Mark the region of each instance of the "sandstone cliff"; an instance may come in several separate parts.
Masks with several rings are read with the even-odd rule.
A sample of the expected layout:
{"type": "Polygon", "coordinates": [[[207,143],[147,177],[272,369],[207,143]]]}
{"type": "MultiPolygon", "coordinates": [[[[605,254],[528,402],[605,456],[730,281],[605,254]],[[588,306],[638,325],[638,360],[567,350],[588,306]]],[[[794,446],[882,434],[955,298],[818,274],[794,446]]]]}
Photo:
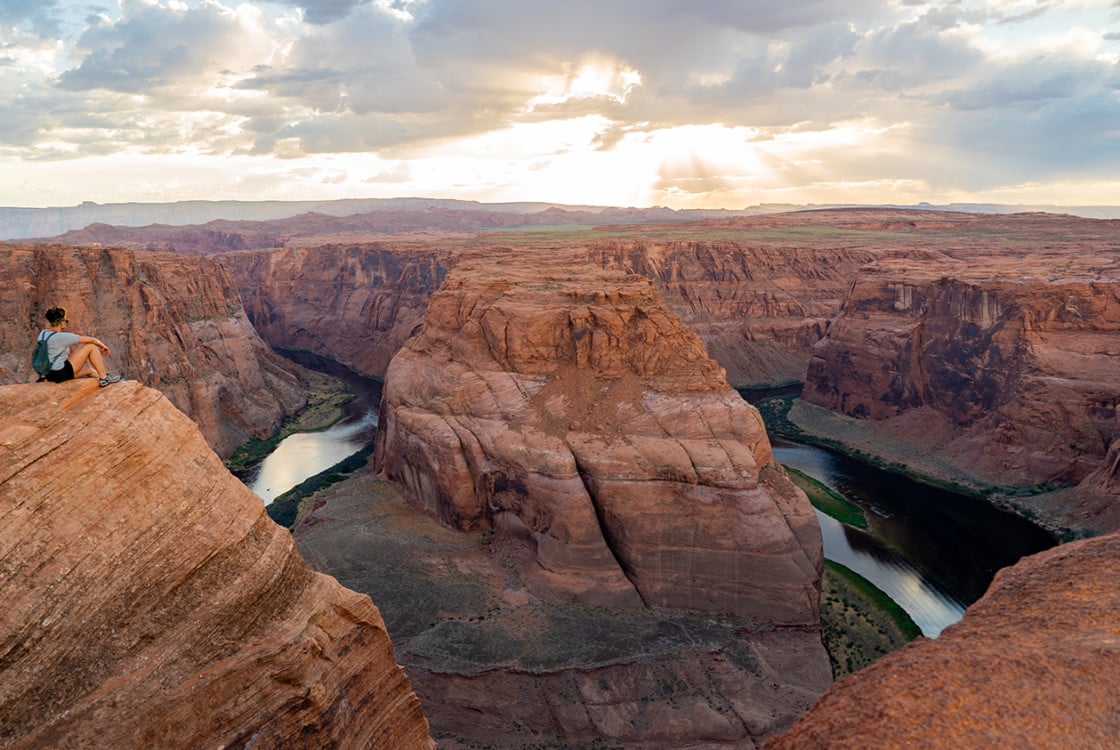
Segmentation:
{"type": "Polygon", "coordinates": [[[272,352],[258,336],[243,311],[234,281],[223,267],[208,259],[110,249],[40,245],[32,246],[0,246],[0,258],[9,287],[0,297],[0,384],[35,380],[29,358],[35,335],[46,324],[43,315],[50,306],[66,307],[71,321],[69,330],[98,337],[112,349],[107,368],[158,389],[199,424],[213,449],[227,457],[244,440],[271,435],[284,417],[304,405],[304,389],[299,380],[298,369],[272,352]]]}
{"type": "Polygon", "coordinates": [[[239,283],[246,311],[260,335],[273,346],[305,350],[335,359],[369,375],[383,376],[392,356],[422,322],[424,309],[433,290],[441,283],[449,266],[448,253],[406,244],[390,249],[375,245],[337,245],[232,253],[220,257],[239,283]]]}
{"type": "Polygon", "coordinates": [[[592,259],[606,267],[640,274],[655,281],[664,301],[704,341],[710,356],[726,368],[730,382],[736,386],[773,385],[803,381],[810,349],[822,336],[829,318],[839,310],[855,270],[876,256],[873,250],[858,246],[818,245],[796,236],[789,241],[751,242],[749,236],[757,223],[776,220],[754,219],[735,224],[745,236],[742,241],[724,240],[673,241],[656,239],[594,244],[590,249],[592,259]]]}
{"type": "Polygon", "coordinates": [[[0,582],[4,611],[0,626],[0,745],[15,749],[102,747],[421,748],[431,747],[426,722],[405,675],[394,662],[393,649],[378,612],[368,599],[309,569],[295,550],[289,534],[268,519],[258,499],[226,471],[193,424],[156,391],[128,381],[102,390],[90,380],[57,385],[31,384],[0,387],[0,582]]]}
{"type": "Polygon", "coordinates": [[[469,530],[491,527],[519,538],[532,552],[534,563],[524,571],[546,595],[593,604],[632,607],[644,604],[728,613],[754,620],[817,625],[821,546],[820,533],[808,502],[774,461],[759,414],[728,386],[722,369],[707,356],[699,339],[665,308],[649,280],[579,264],[579,253],[526,267],[513,256],[457,265],[428,307],[423,328],[393,360],[387,373],[375,457],[379,470],[419,506],[451,527],[469,530]]]}
{"type": "Polygon", "coordinates": [[[918,747],[932,749],[1019,747],[1060,750],[1071,748],[1113,748],[1120,733],[1120,646],[1120,589],[1120,535],[1114,535],[1068,544],[1032,557],[998,573],[987,594],[968,609],[962,621],[944,630],[936,640],[919,640],[834,685],[789,732],[766,746],[768,750],[811,750],[815,748],[918,747]]]}
{"type": "Polygon", "coordinates": [[[826,337],[814,347],[802,398],[818,405],[868,421],[871,429],[904,431],[910,438],[992,484],[1027,486],[1045,482],[1078,482],[1102,465],[1110,445],[1120,437],[1116,407],[1120,400],[1120,299],[1115,276],[1088,276],[1065,270],[1042,273],[1038,257],[1002,258],[996,263],[977,258],[932,260],[920,266],[886,262],[865,270],[853,285],[841,312],[830,324],[826,337]]]}

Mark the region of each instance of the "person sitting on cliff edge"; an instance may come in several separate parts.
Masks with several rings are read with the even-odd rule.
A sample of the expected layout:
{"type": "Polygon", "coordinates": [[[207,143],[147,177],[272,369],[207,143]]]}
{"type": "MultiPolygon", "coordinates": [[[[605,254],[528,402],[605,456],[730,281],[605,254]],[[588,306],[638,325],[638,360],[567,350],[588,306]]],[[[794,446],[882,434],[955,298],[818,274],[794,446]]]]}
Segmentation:
{"type": "Polygon", "coordinates": [[[102,356],[110,354],[110,348],[97,338],[80,335],[62,330],[68,323],[66,309],[61,307],[52,307],[44,314],[50,327],[39,332],[38,340],[47,339],[47,348],[51,368],[45,377],[47,381],[58,383],[78,378],[95,377],[99,379],[99,385],[103,387],[121,380],[121,376],[107,373],[102,356]]]}

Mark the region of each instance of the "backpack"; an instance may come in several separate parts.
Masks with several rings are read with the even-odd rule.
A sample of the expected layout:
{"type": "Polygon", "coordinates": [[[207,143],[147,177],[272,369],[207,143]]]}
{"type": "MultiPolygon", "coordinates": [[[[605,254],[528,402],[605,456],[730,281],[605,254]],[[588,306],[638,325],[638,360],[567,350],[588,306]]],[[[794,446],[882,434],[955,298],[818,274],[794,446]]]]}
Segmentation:
{"type": "Polygon", "coordinates": [[[48,352],[47,343],[56,332],[52,332],[45,337],[40,337],[34,350],[32,358],[32,365],[35,371],[39,374],[41,378],[47,375],[51,368],[51,363],[48,352]]]}

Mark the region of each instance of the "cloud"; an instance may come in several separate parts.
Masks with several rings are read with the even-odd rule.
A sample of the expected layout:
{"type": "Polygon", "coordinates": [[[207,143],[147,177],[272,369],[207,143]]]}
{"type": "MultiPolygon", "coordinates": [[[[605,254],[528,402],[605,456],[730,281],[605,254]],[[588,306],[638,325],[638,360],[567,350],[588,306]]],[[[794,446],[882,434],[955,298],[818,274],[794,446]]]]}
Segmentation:
{"type": "Polygon", "coordinates": [[[82,57],[79,65],[62,73],[58,80],[59,88],[73,91],[108,90],[131,94],[158,94],[160,90],[171,87],[205,89],[222,79],[257,64],[266,64],[276,52],[276,41],[263,26],[263,16],[258,13],[242,14],[210,0],[205,0],[194,9],[177,2],[165,7],[140,0],[121,0],[121,16],[116,22],[104,16],[91,17],[89,26],[76,41],[75,49],[82,57]]]}
{"type": "Polygon", "coordinates": [[[279,0],[285,5],[298,8],[302,10],[307,21],[313,24],[325,24],[345,18],[354,8],[363,4],[366,0],[279,0]]]}
{"type": "Polygon", "coordinates": [[[57,15],[58,0],[3,0],[0,4],[0,27],[5,25],[20,26],[26,25],[28,29],[40,36],[49,36],[59,34],[60,27],[57,15]]]}
{"type": "MultiPolygon", "coordinates": [[[[658,194],[699,203],[705,194],[744,195],[758,189],[792,190],[794,185],[925,185],[974,189],[1066,174],[1103,174],[1116,153],[1117,33],[1106,32],[1116,11],[1087,0],[1071,3],[1001,0],[931,3],[914,0],[568,0],[271,0],[121,0],[115,10],[79,9],[53,0],[0,0],[0,158],[38,160],[116,153],[216,155],[292,164],[369,153],[392,165],[393,176],[422,174],[409,160],[462,157],[470,163],[554,174],[564,158],[645,170],[658,194]],[[663,137],[675,133],[696,143],[673,140],[673,156],[657,156],[663,137]],[[746,155],[730,164],[718,157],[721,149],[746,155]],[[726,143],[713,142],[712,133],[734,134],[726,143]]],[[[513,180],[505,174],[478,177],[496,190],[513,180]]]]}

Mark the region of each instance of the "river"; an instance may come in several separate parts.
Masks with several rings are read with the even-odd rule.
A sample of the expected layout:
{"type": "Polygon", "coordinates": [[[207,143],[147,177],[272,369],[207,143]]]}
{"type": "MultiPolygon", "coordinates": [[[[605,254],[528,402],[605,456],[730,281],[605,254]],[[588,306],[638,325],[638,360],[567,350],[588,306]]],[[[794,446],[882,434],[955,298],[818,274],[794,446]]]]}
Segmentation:
{"type": "Polygon", "coordinates": [[[326,430],[292,434],[281,441],[272,452],[242,477],[245,484],[267,504],[302,481],[331,467],[373,442],[376,433],[382,385],[380,381],[363,376],[336,362],[305,352],[283,351],[283,355],[301,365],[333,376],[345,382],[355,394],[355,398],[343,406],[343,418],[326,430]]]}
{"type": "Polygon", "coordinates": [[[966,607],[982,595],[999,569],[1012,565],[1022,557],[1054,546],[1054,536],[1020,517],[998,509],[983,501],[932,487],[862,463],[822,448],[771,438],[777,461],[803,472],[860,506],[870,523],[867,531],[848,526],[818,512],[826,557],[855,570],[884,591],[904,609],[927,636],[936,636],[943,628],[959,620],[966,607]]]}
{"type": "MultiPolygon", "coordinates": [[[[1053,536],[1023,519],[997,509],[982,501],[935,488],[867,465],[828,450],[771,437],[777,461],[805,473],[861,507],[870,522],[868,531],[852,528],[818,512],[826,557],[853,569],[875,584],[907,611],[925,635],[933,637],[962,616],[965,607],[981,597],[998,569],[1014,564],[1021,557],[1054,546],[1053,536]]],[[[297,363],[341,378],[355,392],[356,398],[344,407],[344,418],[327,430],[289,435],[244,480],[266,504],[305,479],[329,468],[374,441],[382,383],[312,354],[282,352],[297,363]]]]}

